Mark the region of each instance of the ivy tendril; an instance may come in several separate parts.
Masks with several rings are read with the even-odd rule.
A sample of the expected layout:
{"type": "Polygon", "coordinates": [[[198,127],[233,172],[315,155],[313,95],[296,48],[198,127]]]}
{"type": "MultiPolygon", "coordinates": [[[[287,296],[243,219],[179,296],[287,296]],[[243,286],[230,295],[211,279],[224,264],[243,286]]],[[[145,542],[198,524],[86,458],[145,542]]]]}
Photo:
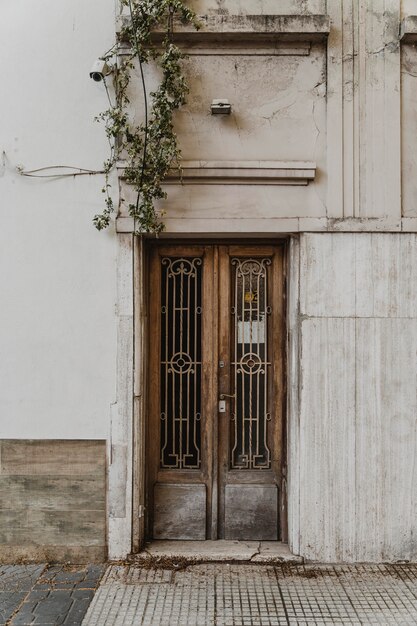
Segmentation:
{"type": "MultiPolygon", "coordinates": [[[[104,163],[105,182],[102,191],[105,196],[105,206],[101,214],[95,216],[93,222],[98,231],[108,227],[115,208],[111,193],[110,176],[121,156],[126,160],[124,177],[136,192],[136,202],[128,205],[129,215],[135,219],[135,233],[160,233],[165,227],[155,208],[155,201],[168,197],[162,185],[170,169],[180,169],[181,154],[173,124],[173,113],[184,104],[189,90],[182,69],[183,54],[173,41],[173,30],[174,18],[199,28],[195,13],[181,0],[121,0],[121,5],[128,8],[130,15],[129,24],[121,28],[120,41],[129,43],[130,53],[117,63],[114,73],[116,100],[112,103],[106,82],[104,82],[110,106],[94,119],[103,123],[110,148],[110,156],[104,163]],[[133,125],[128,112],[130,103],[128,92],[132,71],[139,64],[144,100],[144,123],[133,125]],[[153,60],[162,69],[162,79],[156,91],[150,93],[151,105],[149,109],[143,65],[153,60]],[[163,27],[165,34],[162,47],[155,45],[151,35],[157,27],[163,27]]],[[[106,61],[119,54],[121,44],[117,43],[101,58],[106,61]]]]}

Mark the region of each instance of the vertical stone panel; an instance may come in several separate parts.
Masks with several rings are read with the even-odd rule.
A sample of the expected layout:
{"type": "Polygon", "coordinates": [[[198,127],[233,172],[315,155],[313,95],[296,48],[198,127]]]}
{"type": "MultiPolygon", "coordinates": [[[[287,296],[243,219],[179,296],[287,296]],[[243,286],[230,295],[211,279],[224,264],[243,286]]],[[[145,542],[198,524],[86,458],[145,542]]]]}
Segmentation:
{"type": "MultiPolygon", "coordinates": [[[[290,447],[290,464],[299,463],[299,518],[294,517],[291,532],[298,534],[301,555],[316,560],[339,561],[382,561],[411,560],[417,558],[417,462],[417,308],[416,304],[417,236],[413,234],[372,234],[358,233],[345,235],[321,234],[303,236],[300,243],[300,299],[301,305],[299,351],[301,355],[298,415],[291,406],[289,431],[299,443],[290,447]]],[[[291,299],[290,310],[297,311],[291,299]]],[[[290,328],[298,328],[294,320],[290,328]]]]}
{"type": "Polygon", "coordinates": [[[302,280],[300,286],[300,311],[302,315],[321,317],[355,316],[355,254],[352,235],[343,233],[338,233],[333,235],[323,234],[302,236],[300,249],[301,259],[300,263],[302,280]]]}
{"type": "Polygon", "coordinates": [[[131,552],[132,542],[132,464],[133,442],[133,355],[134,347],[133,263],[132,234],[119,234],[118,271],[118,344],[116,392],[118,401],[112,406],[110,440],[109,493],[109,557],[114,559],[123,558],[131,552]]]}
{"type": "Polygon", "coordinates": [[[309,319],[302,322],[300,445],[300,508],[301,527],[300,531],[301,555],[307,558],[325,561],[348,561],[354,559],[355,535],[355,321],[347,319],[309,319]]]}
{"type": "Polygon", "coordinates": [[[300,554],[300,461],[300,399],[299,395],[300,383],[300,327],[299,304],[300,270],[300,246],[299,239],[294,237],[290,240],[289,255],[288,300],[288,346],[287,350],[288,368],[287,416],[288,458],[289,456],[287,493],[288,501],[288,540],[291,551],[295,554],[300,554]]]}
{"type": "Polygon", "coordinates": [[[404,317],[417,318],[417,236],[413,234],[379,234],[355,235],[356,277],[356,316],[361,317],[404,317]]]}
{"type": "Polygon", "coordinates": [[[357,526],[357,560],[385,561],[415,560],[417,556],[417,541],[415,537],[417,494],[416,454],[417,448],[416,428],[417,402],[416,392],[417,386],[417,324],[415,320],[381,319],[362,319],[357,321],[357,397],[356,420],[357,526]]]}

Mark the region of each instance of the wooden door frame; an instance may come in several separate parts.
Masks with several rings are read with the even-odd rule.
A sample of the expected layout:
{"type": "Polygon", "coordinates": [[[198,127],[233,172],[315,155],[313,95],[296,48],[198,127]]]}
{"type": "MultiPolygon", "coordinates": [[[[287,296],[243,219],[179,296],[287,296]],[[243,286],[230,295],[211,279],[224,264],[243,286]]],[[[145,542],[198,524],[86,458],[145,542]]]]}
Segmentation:
{"type": "MultiPolygon", "coordinates": [[[[246,236],[237,238],[228,237],[217,239],[211,237],[175,238],[164,237],[158,240],[133,237],[132,263],[133,267],[134,337],[134,395],[132,445],[133,474],[132,487],[132,550],[135,554],[143,548],[146,534],[144,513],[146,502],[147,477],[146,472],[146,434],[148,391],[147,373],[149,360],[147,340],[149,333],[148,315],[149,265],[149,250],[156,246],[179,245],[234,245],[238,246],[263,245],[284,247],[283,278],[284,288],[282,296],[286,299],[288,251],[288,237],[261,238],[250,238],[246,236]]],[[[280,505],[281,541],[288,542],[287,495],[286,483],[287,455],[287,412],[286,408],[287,388],[287,331],[286,314],[283,314],[283,339],[284,349],[282,361],[283,365],[283,391],[282,460],[284,480],[280,505]]],[[[212,528],[217,522],[217,516],[213,515],[212,528]]],[[[213,493],[213,500],[217,502],[216,494],[213,493]]],[[[284,302],[284,312],[286,307],[284,302]]]]}

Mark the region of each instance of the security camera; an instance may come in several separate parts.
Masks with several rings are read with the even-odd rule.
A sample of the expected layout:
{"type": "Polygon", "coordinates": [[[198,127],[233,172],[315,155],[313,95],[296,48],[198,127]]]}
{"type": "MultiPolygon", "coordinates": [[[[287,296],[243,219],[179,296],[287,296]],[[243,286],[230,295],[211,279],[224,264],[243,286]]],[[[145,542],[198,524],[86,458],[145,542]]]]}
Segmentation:
{"type": "Polygon", "coordinates": [[[106,61],[102,59],[97,59],[93,65],[90,72],[90,78],[94,80],[95,82],[99,82],[103,81],[105,77],[112,73],[112,66],[108,65],[106,61]]]}

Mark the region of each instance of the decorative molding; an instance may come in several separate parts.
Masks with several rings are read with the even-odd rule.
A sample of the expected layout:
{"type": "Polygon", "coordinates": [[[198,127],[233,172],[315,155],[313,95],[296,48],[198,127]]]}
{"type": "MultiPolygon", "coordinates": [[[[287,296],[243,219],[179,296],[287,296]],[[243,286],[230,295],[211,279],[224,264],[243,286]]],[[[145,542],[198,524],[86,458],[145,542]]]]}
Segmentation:
{"type": "MultiPolygon", "coordinates": [[[[170,218],[169,214],[165,219],[167,230],[162,236],[168,236],[180,233],[185,235],[189,233],[211,235],[238,233],[241,237],[250,234],[255,237],[258,235],[274,237],[278,234],[288,234],[302,232],[362,232],[375,233],[379,232],[392,233],[407,232],[412,233],[417,231],[417,218],[404,218],[395,222],[390,218],[373,218],[368,219],[358,218],[338,219],[322,217],[278,218],[234,218],[216,219],[208,217],[204,218],[170,218]]],[[[116,221],[116,229],[119,234],[134,232],[134,219],[127,216],[119,216],[116,221]]]]}
{"type": "Polygon", "coordinates": [[[327,172],[328,188],[327,205],[330,218],[384,218],[391,215],[391,222],[399,222],[401,215],[401,57],[399,41],[401,0],[388,0],[382,3],[376,2],[371,10],[371,3],[357,0],[333,0],[327,3],[332,22],[332,28],[328,43],[327,105],[327,172]]]}
{"type": "Polygon", "coordinates": [[[261,46],[246,45],[242,46],[242,41],[233,43],[219,43],[212,47],[208,46],[204,47],[201,45],[182,45],[182,51],[188,56],[287,56],[307,56],[310,54],[312,42],[308,41],[272,41],[261,46]]]}
{"type": "MultiPolygon", "coordinates": [[[[230,54],[235,47],[238,54],[244,54],[246,44],[251,48],[259,48],[272,49],[272,54],[291,54],[291,52],[284,52],[285,48],[284,42],[292,43],[326,41],[330,31],[330,18],[326,15],[231,15],[211,16],[203,15],[197,17],[202,27],[197,32],[192,25],[183,25],[179,20],[175,24],[174,40],[178,45],[187,46],[187,54],[192,53],[190,48],[203,49],[199,54],[208,54],[207,48],[214,46],[217,48],[211,53],[230,54]]],[[[154,35],[154,42],[159,43],[165,36],[165,30],[156,28],[154,35]]],[[[120,35],[122,26],[129,22],[129,17],[123,15],[118,18],[117,30],[120,35]]],[[[290,46],[294,54],[300,54],[297,47],[290,46]]],[[[301,50],[301,54],[307,54],[305,45],[301,50]]],[[[251,54],[251,50],[246,49],[246,54],[251,54]]]]}
{"type": "Polygon", "coordinates": [[[183,161],[181,165],[182,171],[182,177],[180,178],[178,172],[173,170],[168,176],[165,182],[169,184],[234,184],[287,185],[307,185],[309,181],[314,180],[316,173],[316,164],[312,162],[291,162],[255,161],[183,161]]]}
{"type": "MultiPolygon", "coordinates": [[[[164,182],[168,184],[214,184],[223,185],[227,184],[252,185],[306,185],[311,181],[315,179],[317,166],[315,162],[299,161],[282,162],[278,161],[181,161],[182,173],[181,178],[177,170],[171,170],[164,182]]],[[[123,179],[124,164],[120,163],[118,167],[120,175],[123,179]]]]}
{"type": "Polygon", "coordinates": [[[402,43],[411,44],[415,44],[417,41],[417,15],[411,15],[406,17],[401,21],[400,30],[400,39],[402,43]]]}

